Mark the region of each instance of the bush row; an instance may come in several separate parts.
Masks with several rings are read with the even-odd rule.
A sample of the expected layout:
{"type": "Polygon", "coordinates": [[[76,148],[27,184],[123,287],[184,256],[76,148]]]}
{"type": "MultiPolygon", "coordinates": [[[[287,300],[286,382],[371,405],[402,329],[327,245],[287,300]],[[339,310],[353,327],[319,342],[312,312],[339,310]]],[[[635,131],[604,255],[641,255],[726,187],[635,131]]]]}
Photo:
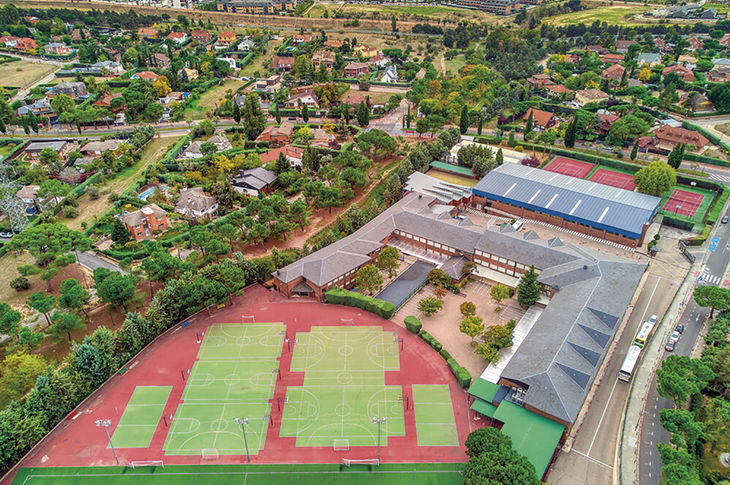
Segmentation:
{"type": "Polygon", "coordinates": [[[414,316],[407,316],[404,320],[407,330],[417,335],[421,330],[422,324],[419,319],[414,316]]]}
{"type": "Polygon", "coordinates": [[[721,194],[714,200],[705,218],[705,222],[710,225],[714,225],[717,219],[721,217],[722,211],[728,198],[730,195],[730,189],[724,187],[721,194]]]}
{"type": "MultiPolygon", "coordinates": [[[[462,388],[467,388],[471,383],[471,376],[467,369],[462,366],[446,351],[438,340],[430,334],[424,330],[420,330],[419,336],[435,350],[439,353],[439,354],[446,362],[462,388]]],[[[410,316],[406,318],[412,318],[420,324],[417,318],[410,316]]]]}
{"type": "Polygon", "coordinates": [[[720,159],[705,156],[693,153],[687,153],[684,155],[684,159],[691,162],[696,162],[706,164],[721,166],[730,166],[730,162],[720,159]]]}
{"type": "Polygon", "coordinates": [[[395,310],[394,306],[392,303],[381,300],[358,293],[340,288],[333,288],[325,293],[326,300],[330,303],[343,305],[362,309],[368,311],[386,319],[391,318],[395,310]]]}

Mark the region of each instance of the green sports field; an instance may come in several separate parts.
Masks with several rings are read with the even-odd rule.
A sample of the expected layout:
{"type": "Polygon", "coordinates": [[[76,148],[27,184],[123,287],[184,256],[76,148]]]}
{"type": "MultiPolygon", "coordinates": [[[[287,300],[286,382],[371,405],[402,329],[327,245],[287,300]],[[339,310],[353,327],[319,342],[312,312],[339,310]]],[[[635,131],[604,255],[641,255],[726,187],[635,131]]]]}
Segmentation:
{"type": "Polygon", "coordinates": [[[171,390],[172,386],[137,386],[113,434],[113,441],[119,448],[148,448],[160,419],[171,390]]]}
{"type": "Polygon", "coordinates": [[[305,372],[304,385],[300,387],[288,387],[280,435],[296,437],[296,446],[331,446],[339,448],[353,446],[373,446],[377,444],[377,426],[371,420],[376,417],[385,417],[386,421],[381,427],[381,444],[387,447],[387,436],[405,436],[404,417],[404,406],[401,386],[386,386],[384,371],[396,371],[400,368],[397,339],[393,333],[385,332],[379,327],[332,327],[323,326],[312,328],[310,333],[297,333],[297,341],[292,359],[291,370],[305,372]]]}
{"type": "Polygon", "coordinates": [[[417,438],[419,446],[459,446],[450,393],[448,385],[417,385],[412,385],[415,414],[416,418],[417,438]]]}
{"type": "Polygon", "coordinates": [[[346,469],[336,465],[187,465],[132,469],[123,467],[93,467],[27,468],[21,469],[12,485],[92,485],[100,483],[107,485],[288,485],[362,485],[376,483],[380,485],[459,485],[463,483],[463,463],[446,463],[442,464],[384,464],[377,467],[355,466],[346,469]]]}
{"type": "Polygon", "coordinates": [[[167,455],[190,455],[245,454],[241,427],[233,421],[237,418],[247,418],[246,433],[249,452],[256,455],[263,448],[269,423],[270,405],[269,401],[273,396],[278,370],[278,361],[284,340],[285,328],[282,323],[263,323],[259,324],[239,324],[213,325],[207,331],[198,354],[198,361],[194,364],[187,381],[183,395],[183,404],[178,408],[163,448],[167,455]]]}

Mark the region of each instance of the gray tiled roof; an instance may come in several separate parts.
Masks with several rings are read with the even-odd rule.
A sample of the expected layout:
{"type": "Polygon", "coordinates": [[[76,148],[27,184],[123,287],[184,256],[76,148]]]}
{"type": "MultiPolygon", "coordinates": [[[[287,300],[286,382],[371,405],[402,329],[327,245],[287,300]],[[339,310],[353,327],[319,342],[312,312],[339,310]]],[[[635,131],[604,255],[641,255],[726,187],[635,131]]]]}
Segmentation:
{"type": "Polygon", "coordinates": [[[642,234],[644,224],[651,220],[661,202],[660,198],[569,176],[516,164],[503,164],[490,172],[471,189],[475,194],[511,203],[516,205],[559,216],[565,219],[591,225],[593,227],[636,238],[642,234]]]}

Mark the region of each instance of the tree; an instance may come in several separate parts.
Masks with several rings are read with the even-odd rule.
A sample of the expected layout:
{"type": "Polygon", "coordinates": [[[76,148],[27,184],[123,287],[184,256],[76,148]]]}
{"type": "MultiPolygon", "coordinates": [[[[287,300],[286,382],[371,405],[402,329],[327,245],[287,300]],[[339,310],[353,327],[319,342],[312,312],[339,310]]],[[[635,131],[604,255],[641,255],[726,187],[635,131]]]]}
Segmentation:
{"type": "Polygon", "coordinates": [[[45,372],[47,363],[38,355],[33,355],[23,351],[6,356],[2,363],[2,378],[0,378],[0,389],[2,389],[4,401],[16,400],[17,401],[21,399],[35,383],[37,378],[45,372]]]}
{"type": "Polygon", "coordinates": [[[241,119],[245,120],[244,127],[244,132],[249,140],[254,140],[263,132],[266,122],[266,118],[260,106],[259,99],[259,94],[252,92],[248,94],[247,93],[241,115],[241,119]]]}
{"type": "Polygon", "coordinates": [[[386,184],[385,190],[383,195],[386,206],[390,206],[402,198],[403,194],[403,190],[402,185],[398,176],[394,174],[395,175],[391,175],[386,184]]]}
{"type": "Polygon", "coordinates": [[[356,118],[360,126],[364,127],[369,125],[370,117],[370,110],[368,105],[363,101],[356,108],[356,118]]]}
{"type": "Polygon", "coordinates": [[[0,303],[0,334],[8,335],[12,337],[16,336],[21,328],[19,324],[22,317],[20,313],[14,310],[6,303],[0,303]]]}
{"type": "Polygon", "coordinates": [[[448,274],[439,268],[436,268],[429,271],[427,278],[428,282],[437,286],[445,287],[451,285],[453,279],[448,274]]]}
{"type": "Polygon", "coordinates": [[[84,287],[80,285],[79,281],[73,278],[62,281],[59,290],[60,294],[57,303],[60,308],[65,308],[77,311],[82,311],[86,314],[84,307],[90,301],[90,294],[84,287]]]}
{"type": "Polygon", "coordinates": [[[51,319],[49,318],[49,314],[56,304],[56,297],[53,295],[45,295],[41,292],[34,292],[36,293],[31,293],[26,301],[26,305],[44,315],[49,325],[51,324],[51,319]]]}
{"type": "Polygon", "coordinates": [[[630,156],[630,160],[635,160],[638,154],[639,144],[639,138],[636,138],[635,142],[634,142],[630,156]]]}
{"type": "Polygon", "coordinates": [[[495,161],[498,167],[504,163],[504,157],[503,152],[501,147],[500,147],[497,152],[495,157],[495,161]]]}
{"type": "Polygon", "coordinates": [[[309,224],[308,220],[312,213],[311,207],[308,206],[305,202],[300,199],[298,199],[292,203],[289,208],[289,216],[294,223],[300,226],[303,231],[304,227],[309,224]]]}
{"type": "Polygon", "coordinates": [[[232,112],[233,118],[236,124],[239,124],[241,120],[241,115],[240,108],[237,102],[234,100],[233,104],[233,108],[232,112]]]}
{"type": "Polygon", "coordinates": [[[491,427],[484,427],[476,430],[470,433],[465,442],[468,457],[477,457],[484,453],[495,452],[501,453],[511,448],[511,439],[495,428],[491,427]]]}
{"type": "Polygon", "coordinates": [[[470,124],[469,113],[466,103],[462,108],[460,116],[459,126],[459,130],[462,135],[467,132],[470,124]]]}
{"type": "Polygon", "coordinates": [[[530,112],[528,116],[528,118],[525,125],[524,136],[527,137],[533,129],[534,122],[533,117],[533,112],[531,109],[530,112]]]}
{"type": "Polygon", "coordinates": [[[509,298],[513,295],[513,290],[504,285],[496,284],[491,288],[490,295],[497,303],[499,305],[503,299],[509,298]]]}
{"type": "Polygon", "coordinates": [[[577,117],[574,117],[573,119],[566,129],[564,140],[565,145],[568,149],[574,147],[576,139],[577,125],[577,117]]]}
{"type": "Polygon", "coordinates": [[[382,287],[383,280],[376,266],[371,264],[357,270],[355,282],[358,291],[362,292],[366,292],[371,295],[381,289],[382,287]]]}
{"type": "Polygon", "coordinates": [[[130,300],[135,296],[136,286],[139,280],[135,275],[123,275],[117,271],[111,271],[105,268],[95,268],[93,273],[94,285],[102,302],[110,304],[114,307],[122,306],[126,310],[130,300]]]}
{"type": "Polygon", "coordinates": [[[397,274],[397,270],[399,266],[399,253],[397,249],[387,245],[378,255],[377,260],[377,267],[382,271],[387,271],[390,278],[393,277],[397,274]]]}
{"type": "Polygon", "coordinates": [[[634,182],[640,192],[651,195],[657,196],[668,190],[676,184],[676,170],[662,161],[654,161],[637,172],[634,177],[634,182]]]}
{"type": "Polygon", "coordinates": [[[46,332],[55,342],[62,342],[65,336],[69,342],[72,340],[71,331],[84,330],[86,326],[80,317],[74,313],[63,313],[56,311],[52,316],[51,320],[52,322],[51,326],[47,328],[46,332]]]}
{"type": "Polygon", "coordinates": [[[44,337],[43,333],[37,332],[27,327],[21,327],[16,336],[17,340],[17,345],[24,348],[29,351],[38,347],[42,342],[44,337]]]}
{"type": "Polygon", "coordinates": [[[63,94],[57,94],[51,101],[51,106],[55,114],[60,115],[64,113],[73,113],[76,106],[74,100],[70,96],[63,94]]]}
{"type": "Polygon", "coordinates": [[[518,301],[520,305],[526,308],[535,304],[540,298],[540,287],[537,281],[537,274],[535,271],[534,265],[531,265],[527,272],[525,272],[521,278],[517,289],[518,295],[518,301]]]}
{"type": "Polygon", "coordinates": [[[715,110],[723,112],[730,110],[730,83],[725,82],[721,84],[717,85],[711,89],[708,95],[708,99],[713,103],[715,110]]]}
{"type": "Polygon", "coordinates": [[[727,310],[730,306],[730,291],[729,289],[714,286],[704,285],[695,288],[693,295],[695,302],[702,307],[710,307],[711,309],[710,317],[711,319],[715,310],[727,310]]]}
{"type": "Polygon", "coordinates": [[[14,237],[8,245],[11,250],[21,251],[26,249],[34,257],[36,266],[43,268],[54,262],[58,258],[67,254],[74,250],[85,251],[91,247],[91,240],[82,233],[71,230],[61,224],[53,223],[51,224],[39,224],[28,228],[14,237]]]}
{"type": "Polygon", "coordinates": [[[129,232],[119,218],[114,218],[112,224],[111,232],[110,236],[113,242],[121,245],[125,244],[131,240],[129,232]]]}
{"type": "Polygon", "coordinates": [[[715,376],[711,369],[699,359],[692,359],[687,356],[671,355],[663,361],[661,366],[657,371],[657,391],[662,397],[674,400],[676,406],[684,406],[689,400],[691,396],[699,394],[715,376]]]}
{"type": "Polygon", "coordinates": [[[308,122],[309,118],[309,110],[307,105],[305,104],[304,103],[301,109],[301,116],[303,120],[305,123],[308,122]]]}
{"type": "Polygon", "coordinates": [[[433,297],[428,297],[421,299],[418,303],[418,308],[425,316],[429,317],[439,311],[442,307],[443,303],[440,299],[433,297]]]}
{"type": "Polygon", "coordinates": [[[459,330],[463,333],[469,336],[473,340],[476,336],[481,335],[484,331],[483,318],[473,315],[468,316],[462,320],[459,326],[459,330]]]}
{"type": "Polygon", "coordinates": [[[482,428],[471,433],[467,440],[468,453],[470,457],[464,469],[464,485],[500,484],[508,485],[535,485],[539,483],[534,467],[529,460],[512,449],[511,439],[494,428],[482,428]]]}
{"type": "Polygon", "coordinates": [[[460,304],[460,313],[465,317],[467,317],[475,315],[476,309],[476,308],[475,304],[469,301],[460,304]]]}
{"type": "Polygon", "coordinates": [[[682,143],[676,143],[668,157],[667,164],[676,170],[680,167],[683,159],[685,147],[682,143]]]}

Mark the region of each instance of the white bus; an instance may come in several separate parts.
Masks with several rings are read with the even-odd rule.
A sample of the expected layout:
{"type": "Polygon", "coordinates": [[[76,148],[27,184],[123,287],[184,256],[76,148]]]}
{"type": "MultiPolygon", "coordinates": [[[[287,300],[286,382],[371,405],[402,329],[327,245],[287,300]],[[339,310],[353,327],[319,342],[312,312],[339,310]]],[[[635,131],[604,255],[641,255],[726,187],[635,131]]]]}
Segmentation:
{"type": "Polygon", "coordinates": [[[658,320],[656,315],[652,315],[648,321],[644,323],[637,333],[633,345],[643,348],[648,340],[658,320]]]}
{"type": "Polygon", "coordinates": [[[642,348],[636,345],[631,345],[627,353],[624,361],[618,374],[618,379],[627,382],[629,382],[636,368],[636,366],[641,354],[642,348]]]}

